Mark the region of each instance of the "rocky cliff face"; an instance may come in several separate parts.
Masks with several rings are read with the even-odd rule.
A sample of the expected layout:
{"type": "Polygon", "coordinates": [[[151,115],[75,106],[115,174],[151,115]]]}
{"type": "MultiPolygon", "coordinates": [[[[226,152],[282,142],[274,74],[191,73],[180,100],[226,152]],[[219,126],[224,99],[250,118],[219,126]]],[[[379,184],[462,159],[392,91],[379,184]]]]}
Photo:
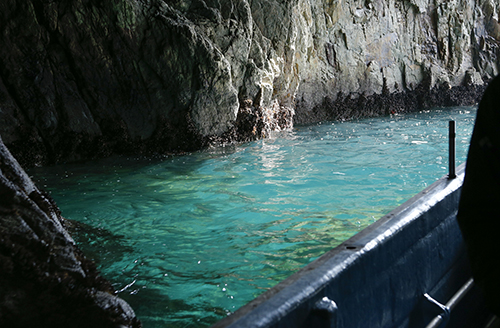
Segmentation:
{"type": "Polygon", "coordinates": [[[308,123],[328,119],[345,119],[366,115],[380,115],[436,105],[470,104],[476,102],[485,82],[498,73],[497,55],[500,38],[499,4],[492,0],[293,0],[289,1],[273,0],[75,0],[61,1],[6,0],[0,3],[0,134],[20,161],[29,165],[128,152],[170,152],[192,150],[211,143],[260,138],[273,130],[291,128],[293,119],[296,123],[308,123]]]}
{"type": "Polygon", "coordinates": [[[83,256],[64,227],[64,220],[51,200],[38,190],[6,148],[0,137],[0,327],[141,327],[140,323],[128,304],[114,295],[110,283],[98,275],[94,264],[83,256]]]}

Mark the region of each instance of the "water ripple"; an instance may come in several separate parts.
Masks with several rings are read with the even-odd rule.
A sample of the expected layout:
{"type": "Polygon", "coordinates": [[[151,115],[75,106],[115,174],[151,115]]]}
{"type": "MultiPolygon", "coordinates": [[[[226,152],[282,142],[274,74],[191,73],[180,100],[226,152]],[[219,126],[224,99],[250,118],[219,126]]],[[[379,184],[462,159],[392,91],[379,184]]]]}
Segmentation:
{"type": "Polygon", "coordinates": [[[156,159],[114,158],[93,162],[30,170],[40,185],[50,189],[64,216],[83,223],[75,236],[89,256],[95,259],[104,275],[113,282],[120,295],[133,306],[146,327],[204,327],[233,311],[373,222],[445,174],[447,169],[447,139],[448,119],[457,120],[457,160],[464,161],[475,115],[475,108],[452,108],[414,114],[339,123],[325,123],[275,135],[274,139],[266,139],[243,145],[209,149],[189,155],[156,159]]]}

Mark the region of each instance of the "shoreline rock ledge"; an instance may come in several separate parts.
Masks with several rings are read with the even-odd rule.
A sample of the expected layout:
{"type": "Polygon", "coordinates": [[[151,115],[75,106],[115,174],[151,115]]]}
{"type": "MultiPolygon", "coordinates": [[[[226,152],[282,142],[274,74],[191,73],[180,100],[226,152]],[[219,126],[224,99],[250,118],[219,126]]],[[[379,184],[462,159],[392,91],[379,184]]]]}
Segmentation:
{"type": "Polygon", "coordinates": [[[94,264],[82,254],[64,227],[64,221],[56,205],[39,191],[7,149],[0,138],[0,327],[101,327],[140,328],[141,324],[128,304],[113,294],[113,290],[110,283],[98,274],[94,264]]]}
{"type": "Polygon", "coordinates": [[[294,124],[308,124],[325,120],[340,120],[405,112],[437,106],[468,105],[477,103],[486,83],[498,74],[500,49],[499,2],[492,0],[223,0],[35,0],[2,0],[0,7],[0,135],[21,165],[39,165],[103,157],[113,154],[164,154],[197,150],[215,143],[246,141],[264,137],[274,130],[290,129],[294,124]]]}

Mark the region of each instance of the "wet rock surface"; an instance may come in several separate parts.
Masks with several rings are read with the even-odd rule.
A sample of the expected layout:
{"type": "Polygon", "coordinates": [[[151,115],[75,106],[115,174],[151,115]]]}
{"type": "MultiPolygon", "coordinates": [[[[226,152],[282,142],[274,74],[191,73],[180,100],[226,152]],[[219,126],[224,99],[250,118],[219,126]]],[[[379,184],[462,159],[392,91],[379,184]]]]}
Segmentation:
{"type": "Polygon", "coordinates": [[[64,220],[61,216],[57,207],[49,197],[39,191],[9,152],[0,139],[0,327],[142,327],[133,311],[127,303],[114,295],[110,283],[100,276],[96,270],[95,265],[82,254],[64,227],[64,220]]]}
{"type": "Polygon", "coordinates": [[[491,0],[462,0],[446,1],[410,0],[328,1],[306,0],[279,1],[275,0],[118,0],[108,1],[86,0],[53,1],[7,0],[0,5],[0,135],[20,162],[29,166],[106,156],[115,153],[169,153],[195,150],[217,142],[243,141],[268,135],[270,130],[291,128],[293,123],[306,124],[328,119],[346,119],[446,105],[476,104],[486,82],[497,76],[500,33],[499,4],[491,0]]]}

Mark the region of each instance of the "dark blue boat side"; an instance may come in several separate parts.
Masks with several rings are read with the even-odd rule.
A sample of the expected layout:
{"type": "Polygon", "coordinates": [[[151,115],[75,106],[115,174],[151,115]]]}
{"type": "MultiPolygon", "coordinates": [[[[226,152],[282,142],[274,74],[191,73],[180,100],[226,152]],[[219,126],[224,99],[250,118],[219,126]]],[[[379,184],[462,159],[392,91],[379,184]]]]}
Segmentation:
{"type": "Polygon", "coordinates": [[[438,306],[429,301],[423,294],[428,295],[439,303],[446,304],[460,288],[472,278],[463,240],[456,218],[461,188],[464,176],[464,165],[457,168],[455,179],[442,178],[373,224],[243,307],[230,316],[216,323],[212,328],[279,327],[336,327],[340,328],[409,327],[426,327],[436,315],[442,314],[447,327],[483,327],[492,316],[485,308],[481,293],[474,286],[448,315],[438,306]]]}

